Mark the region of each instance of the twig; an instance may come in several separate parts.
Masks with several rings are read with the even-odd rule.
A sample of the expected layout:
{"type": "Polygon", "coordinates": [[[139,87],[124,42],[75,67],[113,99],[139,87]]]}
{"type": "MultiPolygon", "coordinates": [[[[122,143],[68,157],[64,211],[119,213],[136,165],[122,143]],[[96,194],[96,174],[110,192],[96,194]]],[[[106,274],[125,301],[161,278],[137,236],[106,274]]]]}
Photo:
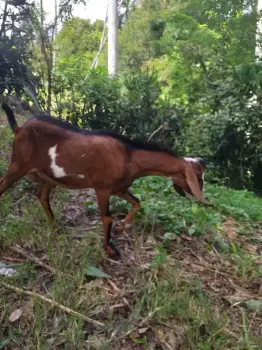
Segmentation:
{"type": "Polygon", "coordinates": [[[110,310],[115,310],[113,309],[121,308],[127,306],[123,303],[119,303],[121,304],[117,304],[109,307],[110,310]]]}
{"type": "MultiPolygon", "coordinates": [[[[204,264],[200,264],[194,263],[195,267],[196,266],[202,267],[206,269],[222,276],[226,277],[227,279],[235,289],[241,291],[246,294],[248,298],[255,298],[261,300],[262,298],[257,295],[255,295],[246,291],[244,288],[242,288],[237,284],[232,281],[229,275],[225,273],[215,269],[207,266],[204,264]]],[[[181,261],[179,262],[183,264],[183,261],[181,261]]]]}
{"type": "MultiPolygon", "coordinates": [[[[105,33],[106,29],[106,25],[108,17],[109,0],[108,3],[107,7],[106,16],[104,21],[104,25],[100,42],[99,48],[97,53],[92,63],[90,70],[95,67],[96,68],[98,63],[99,57],[107,40],[108,35],[106,34],[105,33]]],[[[84,80],[86,80],[89,74],[89,71],[88,73],[84,80]]]]}
{"type": "Polygon", "coordinates": [[[108,279],[108,282],[115,292],[116,291],[119,295],[121,292],[119,288],[118,288],[112,280],[108,279]]]}
{"type": "Polygon", "coordinates": [[[122,265],[122,263],[111,259],[106,257],[105,260],[110,261],[108,262],[114,263],[120,265],[122,265]]]}
{"type": "MultiPolygon", "coordinates": [[[[115,284],[112,280],[108,279],[108,282],[115,292],[117,292],[121,297],[121,291],[115,284]]],[[[125,297],[122,297],[123,302],[130,310],[130,305],[128,301],[125,297]]]]}
{"type": "MultiPolygon", "coordinates": [[[[140,327],[151,318],[153,317],[156,312],[160,310],[163,307],[159,307],[157,308],[148,314],[148,316],[144,319],[136,326],[134,327],[126,333],[114,339],[114,340],[115,341],[123,338],[127,336],[137,329],[138,328],[140,327]]],[[[113,339],[108,340],[111,341],[113,340],[113,339]]]]}
{"type": "Polygon", "coordinates": [[[52,267],[46,264],[36,257],[30,254],[29,254],[23,249],[19,246],[17,245],[15,246],[10,248],[10,249],[23,256],[29,260],[33,261],[35,264],[44,268],[54,274],[59,273],[57,274],[63,275],[66,277],[72,278],[72,276],[66,274],[60,271],[59,271],[52,267]]]}
{"type": "Polygon", "coordinates": [[[250,332],[253,322],[257,314],[257,311],[255,311],[251,321],[248,329],[248,334],[250,332]]]}
{"type": "Polygon", "coordinates": [[[1,285],[8,289],[9,289],[21,294],[31,296],[35,298],[37,298],[43,301],[48,303],[54,307],[56,307],[65,312],[68,314],[74,315],[85,320],[86,321],[94,324],[95,325],[102,327],[104,326],[104,324],[98,321],[92,319],[69,308],[53,300],[43,296],[37,293],[22,289],[1,281],[1,285]]]}
{"type": "Polygon", "coordinates": [[[148,141],[150,141],[156,133],[158,133],[164,126],[164,124],[163,124],[158,128],[149,136],[148,141]]]}
{"type": "Polygon", "coordinates": [[[2,257],[3,259],[4,260],[12,262],[15,262],[22,263],[26,261],[27,260],[16,258],[12,258],[4,256],[2,257]]]}
{"type": "Polygon", "coordinates": [[[235,339],[239,339],[237,338],[239,337],[227,328],[226,327],[222,328],[222,332],[223,332],[235,338],[235,339]]]}
{"type": "Polygon", "coordinates": [[[28,195],[26,192],[22,197],[17,200],[15,204],[17,207],[17,203],[18,204],[24,200],[28,195]]]}

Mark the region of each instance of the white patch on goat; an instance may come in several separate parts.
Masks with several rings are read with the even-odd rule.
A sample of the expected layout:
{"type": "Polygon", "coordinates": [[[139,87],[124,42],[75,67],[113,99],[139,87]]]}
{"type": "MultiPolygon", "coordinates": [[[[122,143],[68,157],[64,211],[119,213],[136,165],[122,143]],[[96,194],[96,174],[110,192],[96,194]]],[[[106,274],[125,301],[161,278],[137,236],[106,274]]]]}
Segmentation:
{"type": "Polygon", "coordinates": [[[55,177],[57,178],[61,178],[65,176],[66,176],[66,174],[64,168],[57,165],[56,162],[56,157],[59,155],[56,153],[57,145],[55,145],[49,149],[48,153],[51,159],[51,164],[50,166],[52,170],[55,177]]]}
{"type": "Polygon", "coordinates": [[[80,174],[76,176],[79,176],[77,177],[84,179],[86,177],[84,175],[80,174]]]}

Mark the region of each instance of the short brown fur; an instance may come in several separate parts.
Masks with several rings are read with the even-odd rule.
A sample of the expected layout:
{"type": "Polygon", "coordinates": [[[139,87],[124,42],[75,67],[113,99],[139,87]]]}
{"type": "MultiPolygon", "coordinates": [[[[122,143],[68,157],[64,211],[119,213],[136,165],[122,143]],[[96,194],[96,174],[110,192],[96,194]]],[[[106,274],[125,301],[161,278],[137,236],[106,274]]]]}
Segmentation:
{"type": "Polygon", "coordinates": [[[201,192],[202,188],[201,183],[204,167],[200,164],[179,159],[164,151],[155,151],[130,147],[120,140],[110,135],[80,132],[60,127],[37,117],[29,120],[21,127],[17,126],[13,113],[7,105],[2,107],[6,112],[11,127],[15,134],[10,165],[6,174],[0,181],[0,196],[17,181],[28,174],[40,183],[38,194],[38,198],[48,218],[52,222],[54,218],[50,205],[49,198],[51,191],[56,185],[70,189],[80,189],[91,188],[95,189],[104,229],[104,246],[110,257],[119,254],[111,242],[111,236],[112,220],[109,209],[109,196],[116,195],[131,203],[132,207],[118,231],[123,231],[126,224],[130,223],[140,206],[139,200],[130,193],[128,189],[136,178],[152,175],[167,177],[172,179],[175,188],[180,195],[187,193],[192,195],[201,202],[205,202],[201,192]],[[56,177],[52,166],[52,158],[49,152],[56,147],[55,167],[62,168],[66,175],[61,177],[56,177]]]}

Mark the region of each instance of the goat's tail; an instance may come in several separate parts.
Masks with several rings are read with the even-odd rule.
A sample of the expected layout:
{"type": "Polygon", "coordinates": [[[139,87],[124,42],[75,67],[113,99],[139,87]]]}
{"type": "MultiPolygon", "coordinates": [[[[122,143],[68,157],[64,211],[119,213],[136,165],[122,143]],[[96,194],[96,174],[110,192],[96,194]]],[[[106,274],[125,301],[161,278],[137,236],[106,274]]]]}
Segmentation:
{"type": "Polygon", "coordinates": [[[5,103],[3,103],[2,106],[2,108],[5,112],[7,116],[8,124],[9,122],[10,127],[15,134],[20,130],[20,129],[17,123],[13,112],[11,108],[5,103]]]}

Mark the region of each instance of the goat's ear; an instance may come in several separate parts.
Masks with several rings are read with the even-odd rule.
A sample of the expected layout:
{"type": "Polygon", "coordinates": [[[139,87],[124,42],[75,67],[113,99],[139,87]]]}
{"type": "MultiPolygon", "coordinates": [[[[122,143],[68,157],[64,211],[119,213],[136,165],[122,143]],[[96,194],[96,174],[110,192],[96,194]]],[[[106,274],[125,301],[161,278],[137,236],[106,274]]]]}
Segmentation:
{"type": "Polygon", "coordinates": [[[189,166],[187,166],[185,170],[186,180],[186,181],[190,188],[192,193],[196,199],[198,199],[200,202],[208,204],[208,203],[204,198],[201,192],[197,179],[196,175],[193,169],[189,166]]]}

